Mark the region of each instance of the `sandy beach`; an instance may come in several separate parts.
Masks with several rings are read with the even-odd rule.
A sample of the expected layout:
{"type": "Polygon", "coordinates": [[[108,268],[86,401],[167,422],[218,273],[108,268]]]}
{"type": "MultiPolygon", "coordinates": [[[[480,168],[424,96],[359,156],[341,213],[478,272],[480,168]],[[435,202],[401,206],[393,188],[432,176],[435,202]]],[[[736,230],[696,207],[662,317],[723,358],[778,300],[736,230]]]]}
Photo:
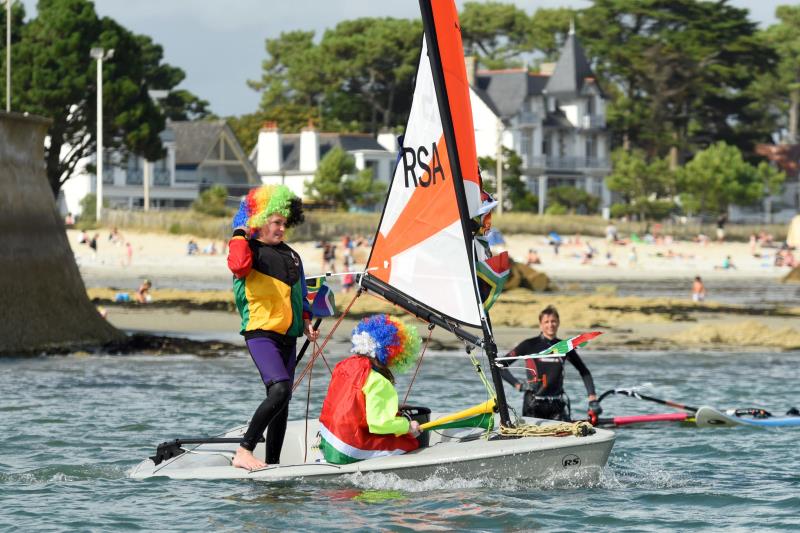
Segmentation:
{"type": "MultiPolygon", "coordinates": [[[[683,278],[690,281],[697,274],[706,279],[780,279],[790,268],[773,266],[776,248],[756,248],[752,254],[748,243],[710,243],[706,245],[690,242],[626,245],[610,244],[599,238],[568,239],[556,256],[544,235],[507,235],[505,245],[498,248],[507,250],[515,261],[525,263],[530,249],[536,250],[542,262],[533,267],[547,274],[556,281],[581,279],[608,280],[683,278]],[[587,241],[597,250],[590,262],[584,260],[587,241]],[[730,257],[735,269],[721,270],[725,257],[730,257]]],[[[224,242],[197,238],[192,236],[145,233],[125,231],[116,244],[108,240],[109,229],[102,229],[89,234],[99,234],[96,258],[87,245],[79,244],[80,231],[68,230],[67,235],[88,286],[105,286],[91,283],[95,279],[127,279],[152,278],[161,287],[181,286],[176,281],[206,283],[207,287],[199,286],[195,288],[220,288],[229,286],[229,274],[225,265],[224,242]],[[191,238],[198,244],[199,253],[187,256],[187,244],[191,238]],[[217,253],[213,255],[201,253],[212,241],[217,253]],[[127,256],[126,242],[131,242],[132,250],[130,265],[127,256]]],[[[309,242],[290,242],[303,258],[307,276],[322,272],[321,250],[309,242]]],[[[356,250],[355,257],[358,266],[363,266],[369,250],[363,247],[356,250]]],[[[340,253],[337,257],[338,268],[342,268],[340,253]]]]}
{"type": "MultiPolygon", "coordinates": [[[[705,246],[684,242],[636,246],[636,262],[628,261],[630,246],[608,245],[599,239],[590,239],[598,252],[589,264],[583,262],[584,243],[566,243],[556,256],[541,236],[506,236],[506,248],[515,260],[524,262],[530,248],[538,250],[543,264],[535,267],[551,276],[562,289],[548,294],[517,290],[506,292],[491,311],[499,348],[508,349],[535,332],[537,311],[549,304],[558,306],[562,316],[562,336],[597,328],[607,333],[591,344],[594,350],[650,350],[674,347],[722,350],[756,348],[778,350],[800,349],[800,303],[796,288],[775,283],[789,270],[772,266],[775,249],[759,249],[755,258],[744,243],[711,243],[705,246]],[[785,292],[784,304],[755,306],[715,302],[712,289],[708,302],[692,303],[688,292],[693,276],[700,275],[710,286],[728,281],[746,286],[772,285],[774,291],[785,292]],[[634,282],[644,286],[671,278],[678,288],[686,284],[685,298],[617,296],[616,288],[634,282]],[[737,268],[733,270],[714,269],[729,255],[737,268]],[[591,290],[582,290],[578,280],[592,280],[591,290]],[[607,250],[619,266],[608,266],[607,250]]],[[[240,344],[238,317],[233,307],[223,242],[215,242],[216,255],[202,253],[211,242],[187,236],[125,232],[117,245],[107,239],[109,230],[100,231],[96,258],[86,244],[78,244],[80,233],[71,229],[67,234],[91,297],[108,312],[108,319],[119,328],[129,331],[189,337],[200,340],[213,339],[240,344]],[[116,292],[133,292],[144,277],[154,281],[152,305],[113,304],[116,292]],[[191,238],[197,242],[200,253],[187,256],[187,244],[191,238]],[[132,254],[128,263],[126,242],[131,242],[132,254]]],[[[353,320],[368,313],[392,311],[392,307],[371,297],[358,298],[350,315],[333,338],[334,345],[344,345],[353,320]]],[[[303,256],[308,276],[321,271],[321,251],[312,243],[290,243],[303,256]]],[[[435,331],[431,349],[458,347],[448,333],[435,331]]],[[[337,294],[337,304],[341,311],[352,295],[337,294]]],[[[367,248],[356,250],[356,261],[366,260],[367,248]]],[[[333,322],[328,320],[322,329],[326,334],[333,322]]]]}

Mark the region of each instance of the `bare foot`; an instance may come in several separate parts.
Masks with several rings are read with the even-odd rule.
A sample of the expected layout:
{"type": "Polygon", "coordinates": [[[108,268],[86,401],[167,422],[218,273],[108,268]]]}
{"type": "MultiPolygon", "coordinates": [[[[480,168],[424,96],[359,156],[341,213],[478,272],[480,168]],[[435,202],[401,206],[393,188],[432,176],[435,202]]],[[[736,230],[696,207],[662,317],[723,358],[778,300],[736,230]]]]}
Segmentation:
{"type": "Polygon", "coordinates": [[[246,469],[251,471],[267,467],[268,465],[254,456],[252,452],[240,446],[237,449],[235,456],[231,462],[234,467],[246,469]]]}

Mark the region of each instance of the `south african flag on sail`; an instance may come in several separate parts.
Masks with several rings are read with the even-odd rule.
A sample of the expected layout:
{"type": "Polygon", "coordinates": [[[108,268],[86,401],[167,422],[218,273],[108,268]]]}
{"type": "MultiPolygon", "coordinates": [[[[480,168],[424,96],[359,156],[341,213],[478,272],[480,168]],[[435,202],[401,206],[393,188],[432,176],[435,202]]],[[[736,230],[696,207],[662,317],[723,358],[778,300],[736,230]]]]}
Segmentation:
{"type": "Polygon", "coordinates": [[[335,302],[333,292],[327,284],[325,277],[306,278],[307,292],[307,298],[311,306],[311,312],[316,317],[327,317],[335,315],[335,302]]]}
{"type": "Polygon", "coordinates": [[[510,263],[507,251],[497,255],[483,259],[479,258],[476,263],[476,271],[479,282],[479,287],[484,308],[488,311],[499,297],[510,274],[510,263]]]}

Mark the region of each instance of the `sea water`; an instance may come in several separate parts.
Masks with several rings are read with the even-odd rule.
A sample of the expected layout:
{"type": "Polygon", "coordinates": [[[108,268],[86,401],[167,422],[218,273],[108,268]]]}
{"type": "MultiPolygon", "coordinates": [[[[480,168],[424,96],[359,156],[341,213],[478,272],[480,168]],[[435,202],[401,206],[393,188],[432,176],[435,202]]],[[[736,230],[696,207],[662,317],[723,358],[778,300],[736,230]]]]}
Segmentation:
{"type": "MultiPolygon", "coordinates": [[[[491,478],[404,480],[385,474],[356,475],[337,480],[269,483],[252,481],[134,480],[126,476],[134,465],[155,451],[155,445],[169,438],[210,435],[245,422],[263,396],[263,387],[247,354],[211,359],[192,356],[49,356],[0,360],[0,530],[83,531],[147,530],[176,531],[221,530],[319,531],[430,530],[664,531],[725,530],[800,530],[800,455],[796,452],[800,429],[699,428],[673,423],[619,428],[609,462],[599,481],[539,479],[533,482],[491,478]]],[[[643,393],[696,406],[706,404],[721,408],[759,406],[778,414],[799,403],[800,353],[714,353],[662,352],[628,354],[596,351],[583,354],[600,392],[610,388],[649,384],[643,393]]],[[[432,407],[439,411],[456,411],[485,399],[484,389],[468,359],[457,353],[427,353],[407,403],[432,407]]],[[[319,412],[329,373],[321,361],[313,372],[310,395],[305,383],[295,391],[290,409],[293,420],[319,412]]],[[[667,407],[614,395],[603,402],[604,416],[669,412],[667,407]]],[[[585,392],[577,372],[568,366],[567,387],[575,416],[586,412],[585,392]]],[[[519,410],[521,395],[507,387],[510,404],[519,410]]],[[[408,387],[409,375],[398,381],[401,400],[408,387]]]]}

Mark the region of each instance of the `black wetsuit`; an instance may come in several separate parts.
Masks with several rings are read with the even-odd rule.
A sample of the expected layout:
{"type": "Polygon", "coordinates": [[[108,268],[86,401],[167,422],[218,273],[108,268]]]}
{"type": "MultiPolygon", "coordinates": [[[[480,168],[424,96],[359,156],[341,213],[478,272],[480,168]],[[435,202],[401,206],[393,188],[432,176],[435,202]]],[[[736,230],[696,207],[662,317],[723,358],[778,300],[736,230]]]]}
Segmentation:
{"type": "MultiPolygon", "coordinates": [[[[572,350],[563,357],[553,357],[524,360],[527,368],[527,382],[532,389],[525,392],[523,402],[523,416],[527,416],[557,420],[570,420],[570,412],[568,400],[563,389],[564,360],[569,361],[579,372],[584,382],[588,395],[595,395],[595,390],[593,380],[589,370],[578,355],[576,351],[572,350]]],[[[537,353],[561,341],[557,338],[548,339],[541,335],[525,340],[507,354],[506,357],[515,357],[537,353]]],[[[500,373],[504,380],[515,386],[521,383],[511,373],[508,369],[503,368],[500,373]]],[[[514,362],[503,362],[507,366],[514,362]]]]}

